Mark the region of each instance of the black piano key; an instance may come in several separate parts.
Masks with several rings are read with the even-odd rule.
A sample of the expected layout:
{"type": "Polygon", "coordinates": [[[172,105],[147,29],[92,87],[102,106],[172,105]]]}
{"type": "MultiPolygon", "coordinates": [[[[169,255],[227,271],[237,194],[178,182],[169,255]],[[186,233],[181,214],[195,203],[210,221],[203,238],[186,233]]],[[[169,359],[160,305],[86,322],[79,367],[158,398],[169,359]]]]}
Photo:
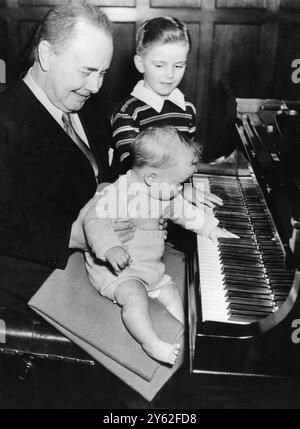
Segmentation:
{"type": "Polygon", "coordinates": [[[277,280],[290,281],[291,278],[290,278],[289,274],[288,274],[284,272],[273,272],[275,273],[270,272],[270,278],[273,278],[277,280]]]}
{"type": "Polygon", "coordinates": [[[278,287],[273,287],[272,285],[272,289],[273,293],[280,294],[285,294],[289,292],[290,288],[278,287]]]}
{"type": "Polygon", "coordinates": [[[251,262],[252,261],[263,261],[260,257],[259,253],[251,250],[246,253],[246,251],[243,253],[235,252],[235,248],[229,249],[225,249],[225,251],[222,250],[222,247],[221,249],[221,258],[225,260],[234,258],[234,260],[247,261],[251,262]]]}
{"type": "Polygon", "coordinates": [[[263,287],[251,286],[253,287],[242,285],[230,285],[232,286],[227,285],[223,288],[226,290],[231,291],[238,291],[251,292],[255,292],[255,294],[260,294],[265,295],[270,293],[268,288],[267,287],[263,287]]]}
{"type": "MultiPolygon", "coordinates": [[[[237,242],[234,246],[227,246],[221,243],[219,243],[219,249],[222,254],[224,253],[222,252],[234,252],[235,255],[242,254],[246,253],[245,252],[245,248],[239,246],[237,242]]],[[[260,254],[256,248],[251,248],[251,252],[256,255],[258,255],[260,254]]]]}
{"type": "MultiPolygon", "coordinates": [[[[242,298],[232,297],[225,300],[228,302],[230,306],[233,305],[244,305],[250,308],[251,308],[251,306],[255,307],[255,309],[261,308],[264,310],[270,308],[268,309],[273,309],[274,307],[272,301],[268,301],[260,300],[249,298],[242,298]]],[[[274,310],[270,311],[273,312],[273,311],[274,310]]]]}
{"type": "Polygon", "coordinates": [[[260,271],[264,271],[265,273],[265,270],[260,261],[256,259],[252,259],[247,260],[243,259],[225,258],[221,257],[221,261],[224,266],[231,267],[235,267],[247,270],[247,269],[251,271],[255,268],[257,268],[259,272],[260,271]]]}
{"type": "Polygon", "coordinates": [[[225,295],[229,297],[228,298],[232,297],[249,298],[249,297],[255,299],[263,300],[272,301],[272,298],[271,298],[269,293],[260,294],[255,292],[255,290],[249,291],[250,292],[240,290],[236,291],[228,290],[225,295]]]}
{"type": "Polygon", "coordinates": [[[265,280],[266,278],[265,273],[257,267],[253,267],[252,269],[244,269],[243,267],[239,266],[237,267],[223,266],[221,270],[221,273],[226,277],[224,278],[229,279],[233,277],[237,277],[237,279],[241,279],[240,278],[244,279],[251,278],[252,282],[256,279],[261,279],[265,280]]]}
{"type": "Polygon", "coordinates": [[[235,258],[235,254],[231,256],[221,257],[220,260],[221,264],[225,266],[232,267],[243,267],[244,269],[257,267],[258,269],[260,268],[265,272],[267,271],[261,261],[257,258],[249,259],[239,258],[235,258]]]}
{"type": "Polygon", "coordinates": [[[227,287],[243,285],[249,287],[267,287],[267,284],[266,279],[256,278],[252,278],[249,280],[245,278],[241,278],[236,276],[233,276],[229,277],[225,277],[224,280],[226,283],[227,287]]]}
{"type": "Polygon", "coordinates": [[[259,275],[259,274],[254,272],[253,275],[250,275],[246,273],[244,275],[241,273],[228,273],[225,277],[225,278],[230,284],[230,281],[233,281],[242,282],[250,285],[256,282],[265,284],[266,283],[264,278],[259,275]]]}
{"type": "Polygon", "coordinates": [[[288,280],[282,279],[274,280],[276,279],[271,279],[269,280],[271,287],[277,288],[275,287],[290,287],[292,284],[293,283],[288,280]]]}
{"type": "Polygon", "coordinates": [[[292,271],[288,268],[287,268],[285,260],[282,260],[281,263],[275,266],[270,263],[265,265],[269,265],[268,268],[270,272],[275,274],[278,272],[284,272],[286,276],[291,278],[292,280],[294,277],[294,271],[292,271]]]}
{"type": "Polygon", "coordinates": [[[234,248],[228,249],[224,249],[220,248],[222,249],[221,255],[222,259],[227,260],[225,259],[230,259],[233,257],[238,260],[245,261],[260,260],[259,256],[260,256],[258,252],[254,251],[251,250],[246,253],[245,251],[244,253],[238,252],[236,253],[234,248]]]}
{"type": "Polygon", "coordinates": [[[274,308],[270,308],[264,307],[265,308],[259,307],[259,308],[255,306],[239,304],[229,304],[229,307],[230,313],[235,314],[238,312],[242,314],[262,315],[268,316],[266,315],[271,314],[276,310],[274,308]]]}
{"type": "Polygon", "coordinates": [[[271,314],[270,312],[258,311],[251,311],[244,309],[231,309],[230,313],[230,317],[235,316],[242,316],[240,315],[255,317],[257,320],[261,318],[266,317],[270,314],[271,314]]]}
{"type": "Polygon", "coordinates": [[[274,309],[273,310],[273,305],[271,308],[270,306],[266,307],[258,305],[252,305],[251,301],[250,300],[246,302],[234,303],[229,302],[228,305],[229,308],[234,310],[241,309],[241,310],[256,311],[263,312],[272,313],[274,309]]]}
{"type": "Polygon", "coordinates": [[[255,322],[262,317],[257,317],[244,314],[231,314],[228,319],[233,322],[246,322],[250,323],[255,322]]]}

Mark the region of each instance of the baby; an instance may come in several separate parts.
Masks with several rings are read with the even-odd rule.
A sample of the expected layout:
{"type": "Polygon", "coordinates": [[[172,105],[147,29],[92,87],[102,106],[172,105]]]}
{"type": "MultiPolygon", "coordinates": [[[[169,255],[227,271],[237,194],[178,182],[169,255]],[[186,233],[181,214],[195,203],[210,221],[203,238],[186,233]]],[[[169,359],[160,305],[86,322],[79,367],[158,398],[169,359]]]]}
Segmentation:
{"type": "Polygon", "coordinates": [[[121,306],[122,319],[130,334],[138,341],[149,356],[164,363],[174,364],[181,346],[162,341],[155,332],[148,309],[148,299],[156,299],[177,319],[183,323],[184,319],[183,304],[178,290],[170,277],[166,274],[162,258],[164,251],[164,232],[159,230],[159,217],[168,218],[181,225],[202,235],[215,237],[218,223],[211,212],[203,210],[191,204],[182,197],[182,184],[194,173],[198,159],[197,145],[184,138],[173,126],[148,128],[139,134],[131,146],[133,164],[131,170],[100,192],[84,220],[84,229],[93,240],[91,252],[86,252],[86,266],[91,281],[99,293],[121,306]],[[134,237],[124,247],[113,229],[114,220],[129,217],[134,218],[136,229],[134,237]]]}

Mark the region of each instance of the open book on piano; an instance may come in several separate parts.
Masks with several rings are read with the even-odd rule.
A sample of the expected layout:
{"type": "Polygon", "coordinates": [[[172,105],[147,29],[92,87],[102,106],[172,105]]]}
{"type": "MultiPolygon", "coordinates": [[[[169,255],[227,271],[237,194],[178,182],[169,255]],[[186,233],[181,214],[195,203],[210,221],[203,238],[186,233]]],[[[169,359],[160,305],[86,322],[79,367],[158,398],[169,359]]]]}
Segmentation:
{"type": "MultiPolygon", "coordinates": [[[[299,160],[293,149],[294,143],[286,130],[296,125],[289,122],[298,120],[298,131],[300,131],[300,116],[294,114],[289,117],[285,113],[275,116],[273,123],[266,124],[252,121],[251,115],[243,114],[236,125],[241,141],[241,150],[247,159],[248,168],[239,169],[237,165],[203,166],[193,177],[193,183],[204,183],[206,189],[222,198],[225,205],[214,209],[221,226],[239,235],[241,239],[219,239],[218,244],[214,244],[208,239],[198,236],[194,252],[189,255],[188,272],[188,312],[191,383],[196,385],[201,375],[229,375],[241,377],[296,378],[300,376],[300,332],[298,345],[295,330],[300,324],[299,270],[300,266],[300,219],[299,160]]],[[[293,131],[293,137],[300,144],[300,135],[293,131]]]]}

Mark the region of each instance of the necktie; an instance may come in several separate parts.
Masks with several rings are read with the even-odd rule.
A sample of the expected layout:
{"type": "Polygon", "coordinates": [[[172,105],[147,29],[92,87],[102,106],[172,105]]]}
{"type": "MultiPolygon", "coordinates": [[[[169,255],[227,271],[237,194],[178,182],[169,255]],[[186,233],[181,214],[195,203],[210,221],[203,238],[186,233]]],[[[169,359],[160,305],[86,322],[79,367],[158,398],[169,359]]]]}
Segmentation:
{"type": "Polygon", "coordinates": [[[63,112],[62,116],[62,120],[64,129],[69,136],[75,143],[84,154],[90,162],[93,168],[96,179],[97,179],[98,173],[98,167],[95,159],[91,151],[88,147],[76,132],[71,122],[70,114],[68,113],[63,112]]]}

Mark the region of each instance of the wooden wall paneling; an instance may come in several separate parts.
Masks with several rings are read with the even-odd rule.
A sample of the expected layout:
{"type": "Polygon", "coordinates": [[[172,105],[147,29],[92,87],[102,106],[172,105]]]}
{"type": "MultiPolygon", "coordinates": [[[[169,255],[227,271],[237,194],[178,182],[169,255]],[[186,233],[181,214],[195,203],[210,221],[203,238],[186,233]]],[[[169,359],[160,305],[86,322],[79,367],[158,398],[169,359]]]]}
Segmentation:
{"type": "Polygon", "coordinates": [[[278,26],[277,22],[269,22],[262,26],[261,33],[261,42],[259,67],[259,71],[257,95],[260,98],[272,98],[273,89],[274,83],[274,76],[276,61],[277,44],[278,32],[278,26]]]}
{"type": "Polygon", "coordinates": [[[65,2],[65,0],[19,0],[19,3],[20,7],[28,7],[26,6],[39,7],[52,6],[64,4],[65,2]]]}
{"type": "Polygon", "coordinates": [[[1,19],[0,19],[0,85],[1,83],[5,83],[7,79],[6,75],[7,75],[6,65],[7,61],[7,34],[6,21],[1,19]]]}
{"type": "Polygon", "coordinates": [[[210,75],[209,101],[207,106],[206,143],[205,153],[208,159],[213,159],[228,152],[232,147],[233,143],[232,139],[235,131],[231,126],[231,121],[235,120],[235,97],[242,97],[251,98],[257,96],[257,91],[259,79],[259,63],[260,49],[261,25],[249,25],[225,24],[219,23],[215,25],[214,32],[212,60],[210,75]]]}
{"type": "Polygon", "coordinates": [[[9,81],[16,76],[18,76],[18,72],[19,73],[17,60],[19,56],[19,37],[18,33],[19,27],[19,23],[17,19],[9,19],[7,26],[7,76],[9,81]]]}
{"type": "MultiPolygon", "coordinates": [[[[100,7],[135,7],[136,3],[136,0],[90,0],[91,3],[100,7]]],[[[63,4],[67,1],[65,0],[19,0],[20,4],[20,6],[33,6],[37,7],[59,5],[59,4],[63,4]]]]}
{"type": "Polygon", "coordinates": [[[105,77],[104,82],[99,94],[99,99],[109,114],[111,113],[116,104],[129,95],[137,81],[142,77],[137,71],[134,64],[133,59],[135,51],[135,38],[136,26],[135,22],[120,23],[114,22],[114,52],[112,62],[109,71],[105,77]]]}
{"type": "Polygon", "coordinates": [[[188,59],[185,74],[182,81],[180,87],[189,100],[196,104],[197,84],[197,77],[199,69],[199,60],[198,56],[199,52],[200,30],[200,23],[187,23],[188,28],[190,33],[192,44],[192,49],[188,56],[188,59]]]}
{"type": "Polygon", "coordinates": [[[209,93],[210,66],[212,59],[212,48],[214,27],[212,23],[208,22],[201,22],[200,28],[199,43],[194,47],[198,52],[197,67],[196,98],[194,101],[197,112],[197,132],[196,136],[197,140],[203,142],[206,134],[206,119],[208,114],[207,105],[208,107],[209,93]]]}
{"type": "Polygon", "coordinates": [[[201,8],[202,4],[202,0],[150,0],[150,7],[156,8],[201,8]]]}
{"type": "Polygon", "coordinates": [[[19,26],[19,51],[18,64],[18,68],[20,72],[26,71],[31,64],[32,64],[34,59],[32,50],[33,44],[33,39],[37,29],[40,22],[38,21],[26,20],[24,21],[20,21],[19,26]]]}
{"type": "Polygon", "coordinates": [[[300,99],[300,84],[293,83],[291,77],[293,69],[291,66],[293,59],[300,59],[300,27],[299,23],[288,22],[286,23],[280,23],[278,30],[278,41],[275,68],[274,97],[289,99],[300,99]]]}
{"type": "Polygon", "coordinates": [[[216,7],[219,8],[266,8],[267,2],[267,0],[216,0],[216,7]]]}
{"type": "Polygon", "coordinates": [[[6,21],[0,18],[0,58],[6,60],[7,54],[7,25],[6,21]]]}
{"type": "Polygon", "coordinates": [[[284,9],[290,9],[294,10],[296,9],[300,10],[300,2],[297,0],[281,0],[281,8],[284,9]]]}

